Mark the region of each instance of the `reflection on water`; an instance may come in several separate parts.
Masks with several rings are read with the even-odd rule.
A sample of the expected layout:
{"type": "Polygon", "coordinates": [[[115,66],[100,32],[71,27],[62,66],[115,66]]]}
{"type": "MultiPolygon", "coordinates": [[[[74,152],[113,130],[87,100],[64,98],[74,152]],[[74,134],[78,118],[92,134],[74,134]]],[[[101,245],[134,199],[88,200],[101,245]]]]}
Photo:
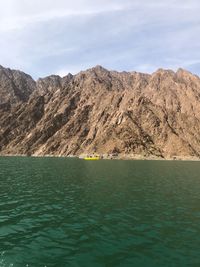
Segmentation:
{"type": "Polygon", "coordinates": [[[0,192],[1,196],[0,209],[0,267],[20,267],[27,266],[31,267],[92,266],[134,266],[138,267],[149,266],[200,266],[200,256],[199,252],[200,242],[200,164],[196,162],[134,161],[87,161],[75,159],[49,158],[2,158],[0,160],[0,192]]]}

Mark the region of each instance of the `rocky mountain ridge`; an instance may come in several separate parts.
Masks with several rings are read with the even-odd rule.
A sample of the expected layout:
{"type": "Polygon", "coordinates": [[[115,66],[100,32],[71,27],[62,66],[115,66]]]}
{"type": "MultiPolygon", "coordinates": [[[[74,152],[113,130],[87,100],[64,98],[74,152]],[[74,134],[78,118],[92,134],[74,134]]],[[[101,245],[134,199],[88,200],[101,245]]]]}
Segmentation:
{"type": "Polygon", "coordinates": [[[191,157],[200,158],[200,77],[180,68],[177,72],[160,69],[150,75],[136,72],[125,72],[109,71],[99,66],[81,72],[76,75],[69,74],[63,78],[54,75],[34,81],[30,76],[20,71],[7,69],[0,66],[0,155],[49,155],[62,156],[98,153],[99,154],[115,154],[134,157],[138,155],[146,157],[172,158],[176,157],[183,158],[191,157]]]}

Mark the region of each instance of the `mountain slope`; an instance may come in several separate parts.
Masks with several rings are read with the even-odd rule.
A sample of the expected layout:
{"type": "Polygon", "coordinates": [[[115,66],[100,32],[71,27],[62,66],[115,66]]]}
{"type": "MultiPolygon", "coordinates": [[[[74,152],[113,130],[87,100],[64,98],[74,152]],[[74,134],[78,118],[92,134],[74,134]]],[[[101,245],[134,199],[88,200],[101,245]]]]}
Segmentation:
{"type": "Polygon", "coordinates": [[[29,76],[21,72],[0,68],[0,119],[0,154],[63,155],[89,153],[95,152],[100,154],[113,153],[127,155],[141,155],[145,157],[156,156],[165,158],[180,157],[200,157],[200,78],[182,69],[176,72],[160,69],[151,75],[133,72],[123,72],[109,71],[99,66],[73,75],[69,74],[63,78],[54,75],[41,79],[36,82],[29,76]]]}

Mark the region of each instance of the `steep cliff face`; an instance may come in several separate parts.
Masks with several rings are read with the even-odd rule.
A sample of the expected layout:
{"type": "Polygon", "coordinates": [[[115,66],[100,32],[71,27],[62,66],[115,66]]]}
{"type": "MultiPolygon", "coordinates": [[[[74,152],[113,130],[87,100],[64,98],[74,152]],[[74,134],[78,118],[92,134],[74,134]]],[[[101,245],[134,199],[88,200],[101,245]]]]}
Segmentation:
{"type": "Polygon", "coordinates": [[[5,103],[12,105],[21,102],[26,102],[28,99],[31,93],[35,90],[36,86],[36,84],[34,80],[28,75],[22,72],[14,70],[7,69],[0,66],[0,105],[7,104],[5,103]]]}
{"type": "Polygon", "coordinates": [[[55,155],[63,155],[89,153],[115,153],[129,155],[156,156],[166,158],[171,158],[175,156],[184,157],[200,157],[200,78],[184,70],[180,69],[176,72],[160,69],[151,75],[133,72],[124,72],[108,71],[100,66],[81,72],[74,76],[70,74],[63,78],[54,75],[41,79],[36,82],[29,76],[21,72],[0,68],[0,154],[55,155]]]}

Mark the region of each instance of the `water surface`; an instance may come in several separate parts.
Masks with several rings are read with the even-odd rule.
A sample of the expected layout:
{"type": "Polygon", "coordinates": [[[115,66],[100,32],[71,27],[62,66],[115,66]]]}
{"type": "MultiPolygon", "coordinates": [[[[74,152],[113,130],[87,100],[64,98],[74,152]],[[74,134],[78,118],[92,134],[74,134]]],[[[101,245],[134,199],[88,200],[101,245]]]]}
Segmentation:
{"type": "Polygon", "coordinates": [[[123,267],[130,266],[139,267],[200,266],[200,162],[142,161],[86,161],[75,159],[51,158],[14,158],[0,157],[0,267],[63,267],[67,266],[78,267],[123,267]]]}

